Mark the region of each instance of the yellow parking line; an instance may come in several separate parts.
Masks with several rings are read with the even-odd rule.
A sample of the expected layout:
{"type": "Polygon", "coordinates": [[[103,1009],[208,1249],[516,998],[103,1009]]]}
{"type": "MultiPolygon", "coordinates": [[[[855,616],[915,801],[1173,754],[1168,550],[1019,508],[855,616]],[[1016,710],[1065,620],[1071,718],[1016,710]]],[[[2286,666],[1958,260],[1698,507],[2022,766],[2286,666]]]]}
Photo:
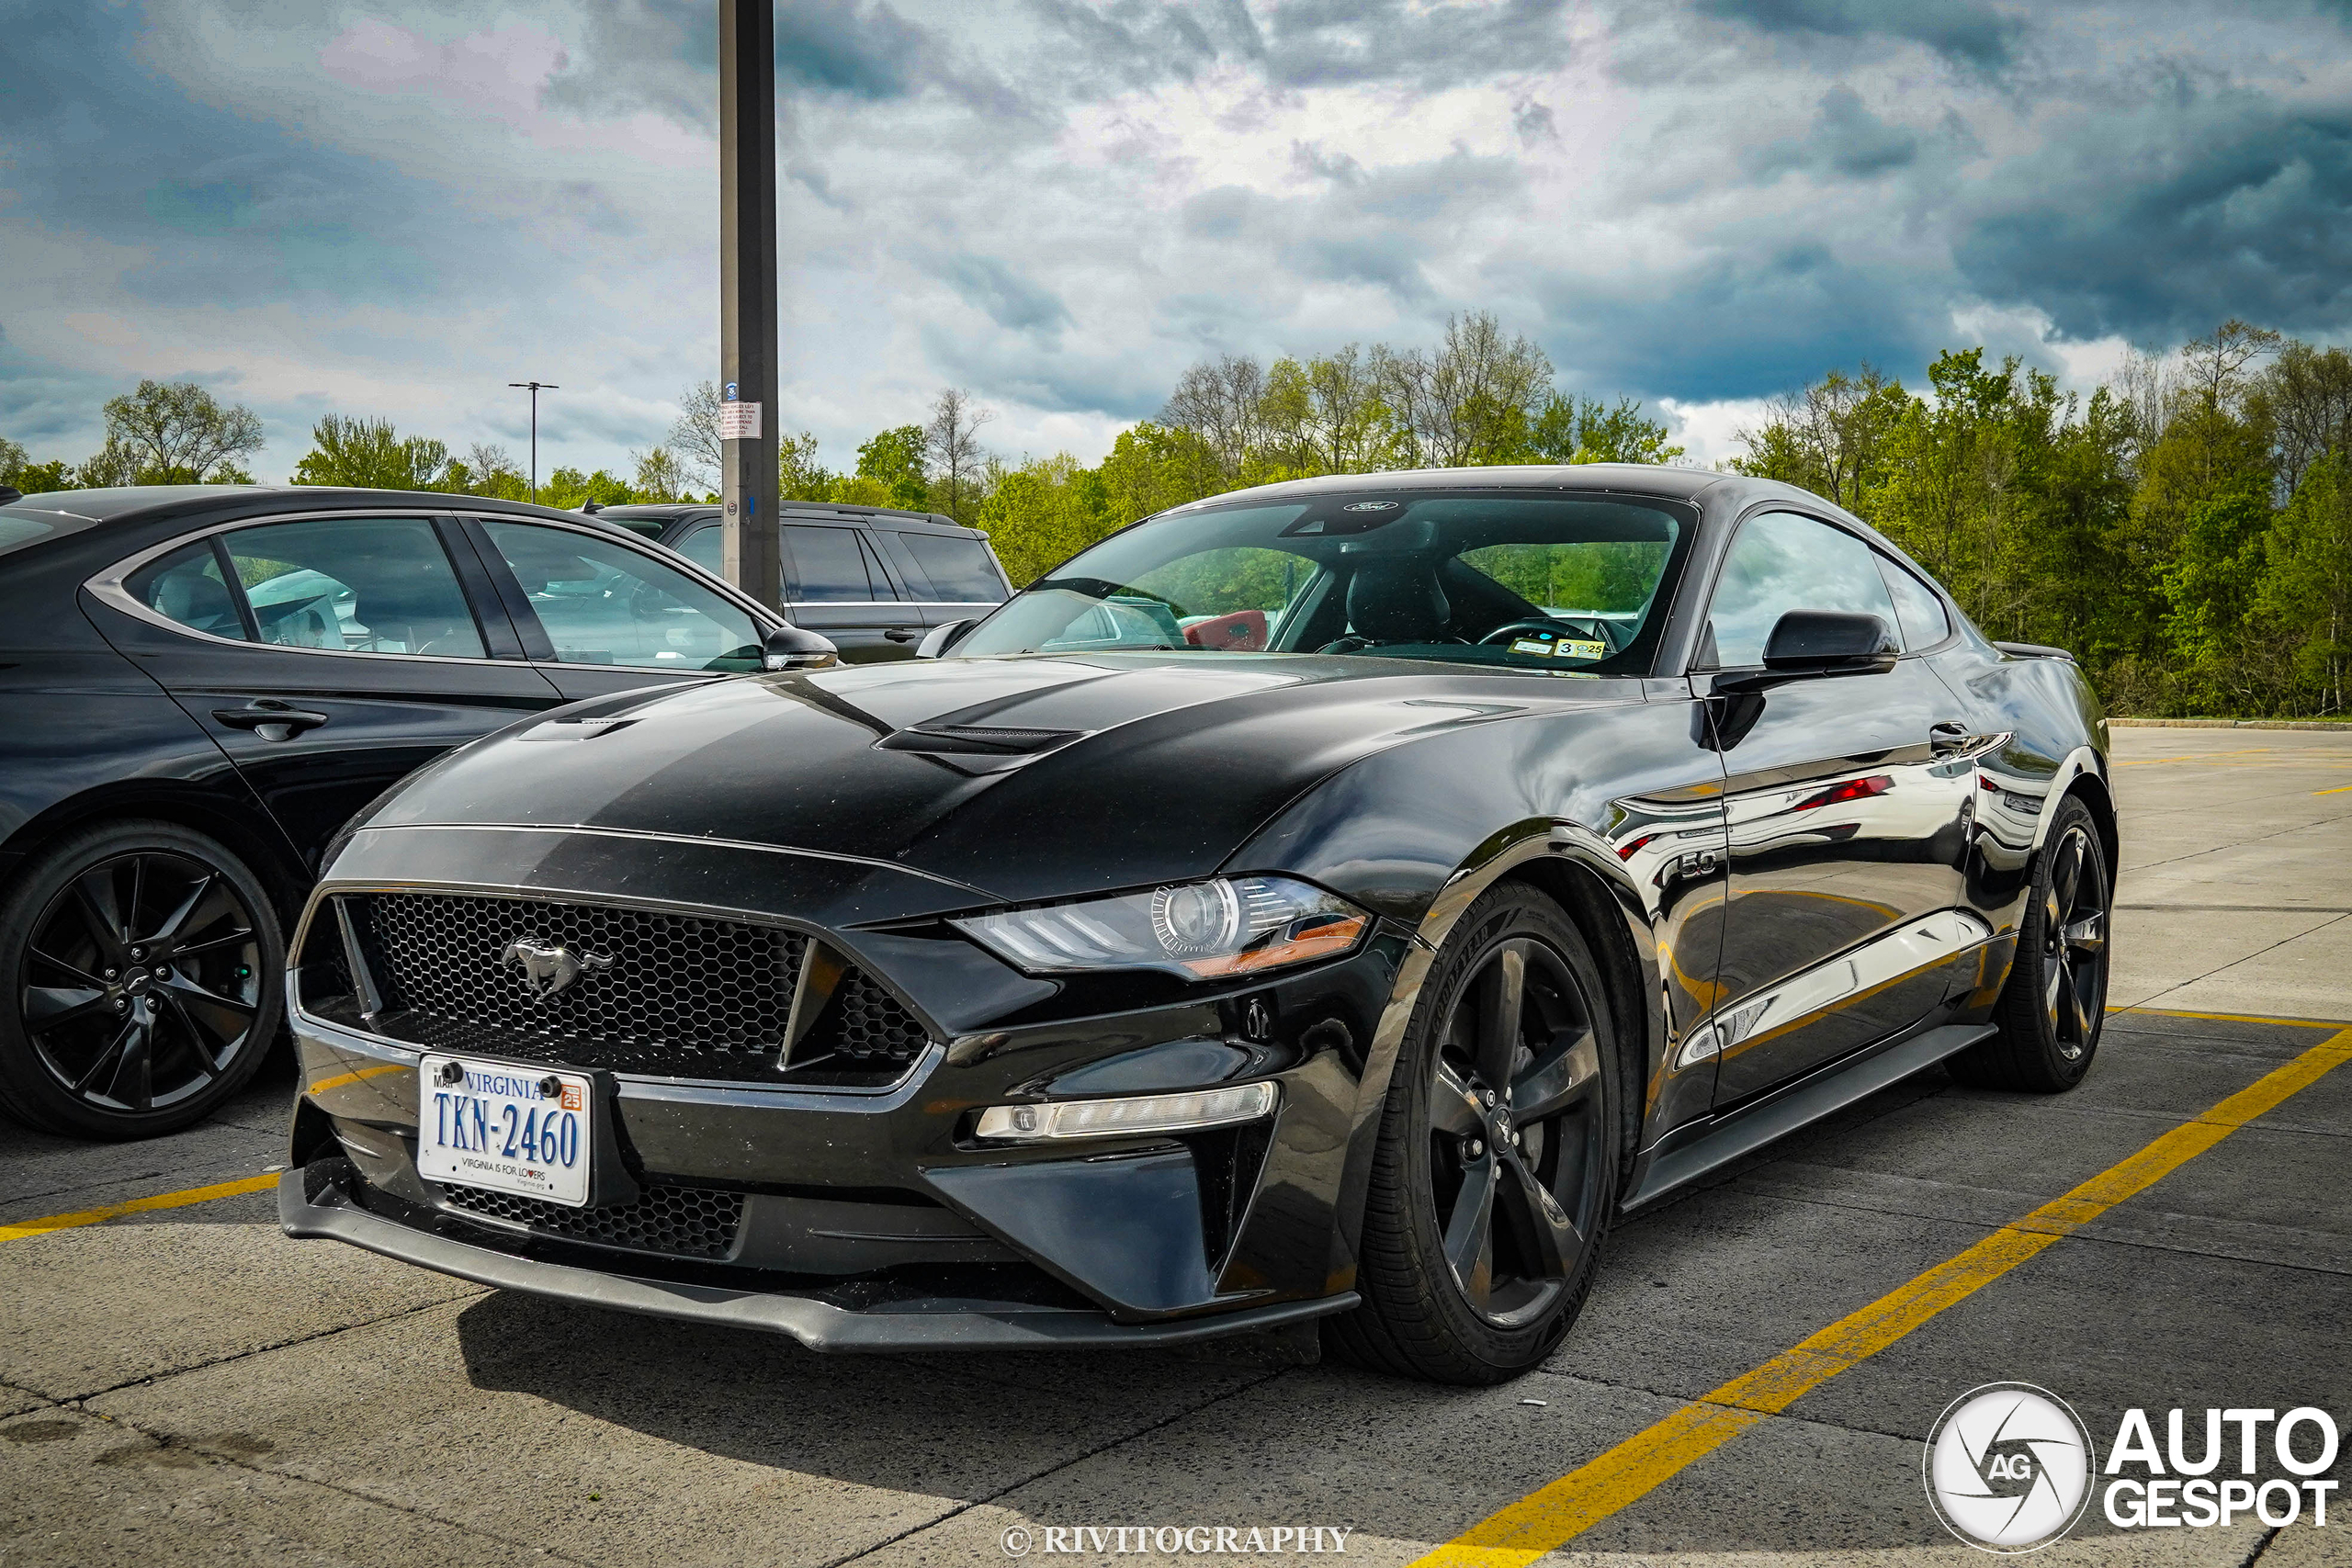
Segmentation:
{"type": "Polygon", "coordinates": [[[221,1198],[263,1190],[277,1186],[278,1176],[270,1174],[132,1200],[92,1209],[0,1225],[0,1244],[60,1230],[100,1224],[131,1214],[186,1206],[221,1198]]]}
{"type": "Polygon", "coordinates": [[[2324,795],[2342,793],[2352,792],[2352,784],[2342,786],[2336,786],[2332,788],[2312,792],[2313,795],[2324,795]]]}
{"type": "Polygon", "coordinates": [[[2129,1157],[1781,1355],[1693,1402],[1581,1467],[1508,1506],[1418,1560],[1415,1568],[1521,1568],[1643,1496],[1748,1427],[1785,1409],[1803,1394],[1866,1359],[2210,1148],[2352,1057],[2352,1029],[2344,1029],[2190,1121],[2173,1127],[2129,1157]]]}
{"type": "Polygon", "coordinates": [[[2341,1029],[2346,1027],[2346,1021],[2292,1019],[2264,1015],[2245,1015],[2157,1009],[2143,1007],[2128,1007],[2108,1010],[2113,1012],[2165,1017],[2226,1021],[2238,1021],[2294,1027],[2341,1029]]]}

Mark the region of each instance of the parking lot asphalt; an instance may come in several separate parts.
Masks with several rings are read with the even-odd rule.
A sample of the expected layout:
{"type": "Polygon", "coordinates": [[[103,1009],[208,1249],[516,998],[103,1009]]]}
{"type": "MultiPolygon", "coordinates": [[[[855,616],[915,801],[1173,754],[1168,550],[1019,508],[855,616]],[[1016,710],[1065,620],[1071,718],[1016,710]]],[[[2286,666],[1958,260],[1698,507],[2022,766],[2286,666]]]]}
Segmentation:
{"type": "MultiPolygon", "coordinates": [[[[1287,1358],[1285,1346],[1254,1341],[1184,1353],[820,1358],[780,1338],[639,1319],[492,1292],[333,1245],[284,1240],[259,1173],[277,1159],[289,1077],[277,1072],[209,1126],[142,1145],[92,1147],[0,1127],[0,1563],[841,1563],[1004,1562],[1008,1537],[1044,1558],[1049,1529],[1169,1527],[1233,1527],[1238,1542],[1323,1527],[1322,1554],[1376,1563],[1684,1562],[1982,1562],[1938,1524],[1921,1485],[1921,1438],[1952,1399],[1990,1381],[2035,1382],[2071,1402],[2104,1454],[2127,1408],[2173,1409],[2319,1407],[2352,1418],[2352,738],[2310,732],[2118,730],[2121,871],[2111,1015],[2098,1066],[2075,1093],[2050,1099],[1965,1090],[1936,1070],[1893,1089],[1619,1229],[1585,1317],[1543,1371],[1495,1391],[1441,1390],[1287,1358]]],[[[2093,1508],[2044,1562],[2352,1564],[2352,1499],[2329,1523],[2124,1531],[2093,1508]]],[[[1152,1541],[1078,1561],[1171,1557],[1152,1541]]]]}

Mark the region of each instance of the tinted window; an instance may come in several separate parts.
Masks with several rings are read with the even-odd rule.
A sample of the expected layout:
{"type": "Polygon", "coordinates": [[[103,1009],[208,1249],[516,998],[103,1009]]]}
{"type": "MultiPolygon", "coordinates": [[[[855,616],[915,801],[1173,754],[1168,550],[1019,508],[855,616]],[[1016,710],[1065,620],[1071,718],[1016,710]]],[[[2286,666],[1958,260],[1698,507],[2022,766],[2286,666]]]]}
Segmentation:
{"type": "Polygon", "coordinates": [[[1676,502],[1500,493],[1385,495],[1376,491],[1338,491],[1304,501],[1222,506],[1173,513],[1106,539],[1023,591],[956,646],[959,656],[1107,649],[1350,653],[1582,674],[1646,671],[1657,639],[1662,604],[1688,540],[1690,513],[1676,502]]]}
{"type": "Polygon", "coordinates": [[[223,578],[211,542],[208,539],[178,549],[144,567],[126,580],[125,588],[135,600],[176,623],[216,637],[243,641],[245,633],[232,593],[223,578]]]}
{"type": "Polygon", "coordinates": [[[1892,592],[1900,622],[1905,650],[1911,651],[1935,646],[1951,635],[1951,624],[1939,595],[1906,570],[1883,555],[1878,558],[1883,579],[1892,592]]]}
{"type": "Polygon", "coordinates": [[[724,576],[722,566],[724,538],[722,527],[715,524],[701,527],[684,536],[674,547],[715,576],[724,576]]]}
{"type": "Polygon", "coordinates": [[[902,531],[897,536],[929,579],[940,600],[955,602],[1001,602],[1005,590],[986,544],[977,540],[902,531]]]}
{"type": "Polygon", "coordinates": [[[869,602],[888,597],[888,590],[870,579],[865,554],[855,530],[828,526],[786,525],[782,530],[791,558],[794,599],[803,602],[869,602]]]}
{"type": "Polygon", "coordinates": [[[1717,667],[1738,668],[1760,665],[1767,638],[1781,615],[1798,609],[1867,613],[1879,616],[1892,631],[1896,624],[1893,604],[1876,568],[1874,552],[1856,537],[1812,519],[1791,513],[1767,513],[1742,524],[1717,585],[1709,622],[1717,667]]]}
{"type": "Polygon", "coordinates": [[[560,661],[684,671],[760,669],[763,642],[748,615],[722,596],[620,543],[553,527],[485,520],[486,532],[524,588],[560,661]]]}
{"type": "Polygon", "coordinates": [[[29,518],[0,514],[0,555],[44,537],[55,531],[52,524],[29,518]]]}
{"type": "Polygon", "coordinates": [[[447,558],[431,525],[423,519],[334,519],[266,525],[230,532],[224,539],[265,643],[318,649],[471,658],[486,658],[485,649],[447,558]]]}

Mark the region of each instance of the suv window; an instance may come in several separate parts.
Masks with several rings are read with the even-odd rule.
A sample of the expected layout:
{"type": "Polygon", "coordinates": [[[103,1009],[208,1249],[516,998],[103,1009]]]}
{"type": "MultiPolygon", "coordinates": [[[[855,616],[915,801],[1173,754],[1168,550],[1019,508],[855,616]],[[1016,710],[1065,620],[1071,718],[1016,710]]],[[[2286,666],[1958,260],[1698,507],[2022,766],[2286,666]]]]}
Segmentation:
{"type": "Polygon", "coordinates": [[[790,556],[793,599],[797,602],[820,603],[883,601],[895,597],[887,574],[873,561],[855,529],[822,525],[786,525],[782,529],[790,556]]]}
{"type": "Polygon", "coordinates": [[[1905,652],[1915,651],[1939,644],[1951,635],[1951,626],[1940,599],[1926,583],[1892,559],[1882,555],[1877,558],[1883,579],[1892,592],[1899,617],[1905,652]]]}
{"type": "Polygon", "coordinates": [[[1001,603],[1006,591],[987,546],[978,540],[902,530],[897,536],[929,580],[940,601],[1001,603]]]}
{"type": "Polygon", "coordinates": [[[1898,624],[1887,588],[1876,567],[1876,553],[1859,538],[1811,518],[1786,513],[1765,513],[1742,524],[1716,585],[1708,625],[1715,668],[1742,668],[1760,665],[1767,638],[1781,615],[1794,609],[1869,614],[1880,616],[1893,631],[1898,624]]]}
{"type": "Polygon", "coordinates": [[[481,659],[488,654],[451,565],[432,525],[422,518],[338,518],[261,525],[230,532],[222,537],[263,642],[288,647],[481,659]]]}
{"type": "Polygon", "coordinates": [[[723,527],[714,523],[701,526],[684,536],[674,547],[680,552],[715,576],[723,577],[723,527]]]}
{"type": "Polygon", "coordinates": [[[746,612],[684,575],[619,543],[555,527],[484,519],[483,528],[523,587],[560,662],[632,666],[677,671],[756,671],[762,667],[762,638],[746,612]]]}
{"type": "Polygon", "coordinates": [[[228,639],[244,640],[247,636],[232,594],[226,583],[213,543],[209,538],[179,548],[141,569],[128,579],[124,588],[137,602],[190,629],[228,639]]]}

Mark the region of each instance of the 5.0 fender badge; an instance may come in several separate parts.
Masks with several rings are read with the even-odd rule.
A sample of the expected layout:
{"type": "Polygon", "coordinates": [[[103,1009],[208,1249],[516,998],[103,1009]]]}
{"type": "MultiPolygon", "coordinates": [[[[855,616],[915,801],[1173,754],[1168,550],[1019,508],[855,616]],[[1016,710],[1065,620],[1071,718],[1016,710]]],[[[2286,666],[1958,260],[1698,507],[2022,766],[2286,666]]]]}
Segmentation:
{"type": "Polygon", "coordinates": [[[521,937],[509,942],[499,962],[521,965],[525,983],[536,1000],[544,1000],[568,988],[585,973],[610,968],[614,960],[610,956],[591,953],[575,953],[563,944],[548,944],[521,937]]]}

